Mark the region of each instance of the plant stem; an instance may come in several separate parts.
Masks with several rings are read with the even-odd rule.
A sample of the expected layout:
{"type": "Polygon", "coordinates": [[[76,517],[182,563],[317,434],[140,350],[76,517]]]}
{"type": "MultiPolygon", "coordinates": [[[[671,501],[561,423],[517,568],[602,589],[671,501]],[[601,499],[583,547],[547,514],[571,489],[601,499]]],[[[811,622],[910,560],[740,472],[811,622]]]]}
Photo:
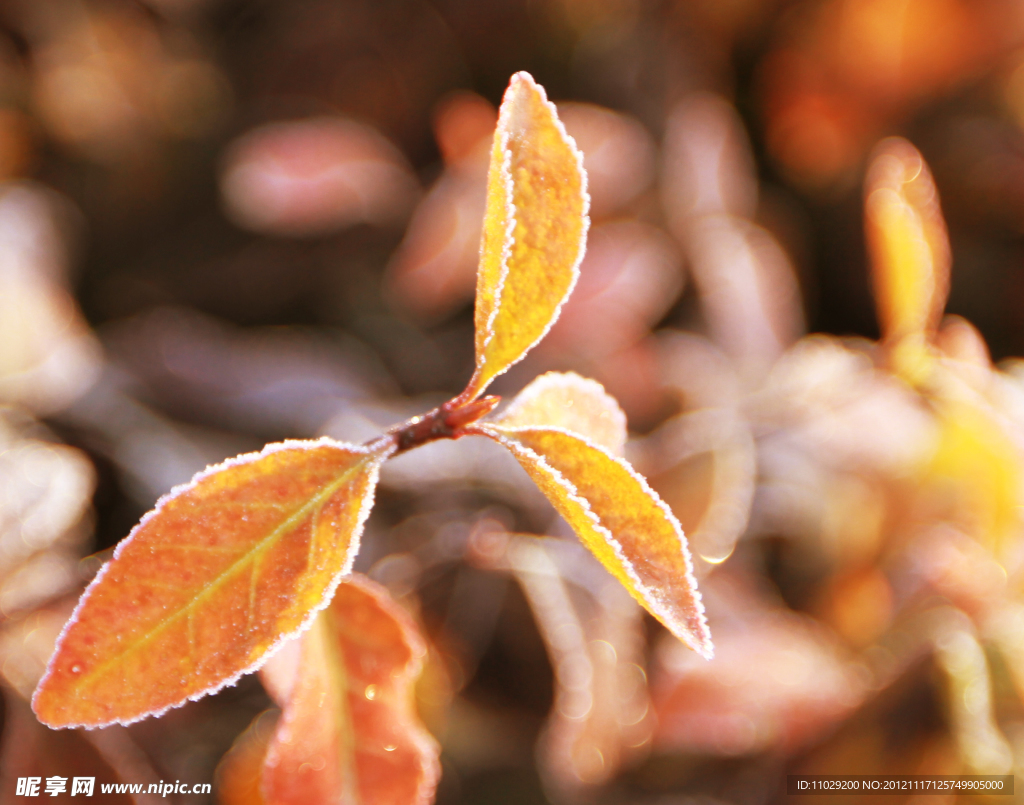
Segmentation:
{"type": "Polygon", "coordinates": [[[467,403],[462,403],[458,397],[423,415],[412,419],[389,432],[397,446],[396,455],[429,442],[446,438],[454,439],[460,437],[464,428],[480,419],[494,409],[501,398],[497,396],[489,396],[467,403]]]}

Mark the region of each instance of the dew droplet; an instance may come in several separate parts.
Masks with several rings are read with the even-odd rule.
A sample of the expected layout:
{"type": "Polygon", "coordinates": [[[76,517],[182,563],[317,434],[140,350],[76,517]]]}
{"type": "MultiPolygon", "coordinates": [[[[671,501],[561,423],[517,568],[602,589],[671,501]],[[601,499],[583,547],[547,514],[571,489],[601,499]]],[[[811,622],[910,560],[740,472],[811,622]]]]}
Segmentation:
{"type": "Polygon", "coordinates": [[[77,674],[81,672],[81,666],[77,664],[76,664],[71,667],[71,671],[72,673],[77,674]]]}
{"type": "Polygon", "coordinates": [[[377,694],[377,688],[375,684],[370,684],[365,687],[364,695],[366,699],[371,701],[375,699],[377,694]]]}
{"type": "Polygon", "coordinates": [[[396,750],[397,746],[394,744],[387,744],[383,747],[386,752],[392,752],[396,750]]]}

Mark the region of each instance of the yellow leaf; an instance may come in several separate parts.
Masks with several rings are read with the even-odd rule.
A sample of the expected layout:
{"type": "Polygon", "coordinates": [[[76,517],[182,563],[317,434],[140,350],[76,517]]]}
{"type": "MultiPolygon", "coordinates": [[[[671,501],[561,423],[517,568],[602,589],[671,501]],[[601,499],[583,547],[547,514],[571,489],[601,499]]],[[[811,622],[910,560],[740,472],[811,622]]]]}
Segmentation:
{"type": "Polygon", "coordinates": [[[513,76],[501,106],[488,175],[487,202],[478,273],[475,318],[476,340],[476,371],[463,396],[470,400],[481,394],[490,382],[519,360],[547,333],[575,284],[585,248],[589,203],[581,154],[559,120],[554,106],[528,73],[520,72],[513,76]]]}
{"type": "Polygon", "coordinates": [[[328,601],[341,576],[349,570],[372,501],[380,465],[395,449],[390,439],[366,448],[326,440],[314,442],[284,442],[208,469],[162,499],[123,542],[84,593],[63,634],[32,702],[39,720],[53,727],[92,726],[131,722],[213,692],[260,666],[280,641],[302,630],[328,601]]]}
{"type": "Polygon", "coordinates": [[[507,409],[490,423],[507,428],[542,426],[561,428],[582,436],[589,442],[602,446],[616,455],[621,455],[627,436],[625,416],[615,399],[597,382],[572,373],[549,372],[537,378],[518,394],[507,409]]]}
{"type": "Polygon", "coordinates": [[[675,516],[644,480],[627,462],[567,431],[540,427],[510,428],[484,423],[470,426],[466,432],[488,436],[509,449],[588,548],[647,610],[662,622],[674,635],[706,658],[712,657],[713,649],[685,538],[675,516]]]}
{"type": "Polygon", "coordinates": [[[939,442],[930,463],[929,472],[933,480],[942,484],[956,510],[956,518],[964,529],[996,554],[1002,556],[1012,547],[1021,529],[1021,490],[1024,485],[1020,457],[1010,436],[999,424],[993,412],[980,400],[946,394],[933,399],[940,428],[939,442]]]}
{"type": "Polygon", "coordinates": [[[883,337],[889,348],[893,369],[911,383],[918,383],[923,379],[930,364],[928,347],[939,321],[948,295],[950,255],[947,233],[931,173],[919,152],[907,141],[892,137],[880,145],[869,171],[865,187],[865,217],[867,237],[872,259],[872,272],[878,315],[883,337]]]}

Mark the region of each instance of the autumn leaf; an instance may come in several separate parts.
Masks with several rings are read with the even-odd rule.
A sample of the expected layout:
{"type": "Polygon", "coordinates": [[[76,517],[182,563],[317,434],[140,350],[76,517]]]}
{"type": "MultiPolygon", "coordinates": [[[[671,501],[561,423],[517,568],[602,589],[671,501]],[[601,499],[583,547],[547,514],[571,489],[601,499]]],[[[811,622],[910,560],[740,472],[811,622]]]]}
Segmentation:
{"type": "Polygon", "coordinates": [[[218,800],[226,805],[284,805],[288,803],[364,802],[385,805],[413,805],[430,801],[439,776],[438,747],[414,714],[412,687],[420,673],[426,649],[412,620],[391,600],[386,590],[360,574],[342,579],[331,604],[299,639],[290,641],[261,668],[262,682],[284,711],[260,714],[218,767],[218,800]]]}
{"type": "Polygon", "coordinates": [[[522,71],[513,76],[501,106],[491,155],[475,309],[476,371],[462,397],[473,400],[492,380],[522,358],[547,332],[574,287],[585,248],[589,202],[582,156],[558,119],[556,109],[530,75],[522,71]]]}
{"type": "Polygon", "coordinates": [[[713,649],[684,534],[675,516],[645,481],[625,460],[569,431],[551,427],[520,425],[512,427],[491,423],[478,423],[467,428],[465,432],[487,436],[508,448],[580,538],[627,590],[677,637],[707,659],[711,657],[713,649]]]}
{"type": "Polygon", "coordinates": [[[357,574],[342,580],[329,607],[319,614],[310,630],[263,666],[261,677],[284,711],[268,747],[263,772],[263,792],[266,802],[277,805],[337,802],[360,802],[378,805],[416,805],[431,801],[439,777],[438,746],[415,715],[412,687],[421,670],[426,648],[414,624],[382,587],[357,574]]]}
{"type": "Polygon", "coordinates": [[[920,153],[906,140],[892,138],[881,142],[872,164],[865,184],[865,217],[868,243],[872,255],[874,288],[883,338],[889,347],[894,370],[912,383],[924,378],[929,363],[926,345],[932,340],[944,308],[949,287],[950,249],[936,189],[929,170],[920,153]]]}
{"type": "Polygon", "coordinates": [[[989,373],[989,359],[981,338],[971,339],[968,324],[952,322],[938,330],[949,289],[950,249],[937,192],[929,170],[920,153],[904,139],[888,139],[880,145],[866,183],[866,214],[868,237],[873,250],[876,302],[893,372],[919,388],[934,413],[940,431],[937,445],[924,477],[944,490],[941,497],[952,503],[963,528],[999,554],[1007,551],[1020,525],[1021,467],[1019,457],[1002,421],[988,401],[960,376],[964,367],[942,355],[942,347],[966,345],[986,377],[989,373]]]}
{"type": "Polygon", "coordinates": [[[284,442],[207,469],[162,499],[124,541],[84,593],[62,636],[32,702],[39,720],[54,727],[128,723],[213,692],[260,666],[280,641],[301,631],[328,601],[340,577],[349,570],[372,500],[380,464],[395,449],[391,440],[385,438],[368,447],[356,447],[325,439],[313,442],[284,442]]]}
{"type": "Polygon", "coordinates": [[[257,716],[246,730],[236,740],[217,767],[214,786],[219,805],[265,805],[266,801],[261,789],[263,763],[280,714],[277,709],[270,709],[257,716]]]}
{"type": "Polygon", "coordinates": [[[577,434],[617,455],[621,455],[627,436],[625,416],[615,399],[597,382],[572,373],[549,372],[537,378],[518,394],[510,406],[490,423],[507,428],[541,425],[561,428],[577,434]]]}

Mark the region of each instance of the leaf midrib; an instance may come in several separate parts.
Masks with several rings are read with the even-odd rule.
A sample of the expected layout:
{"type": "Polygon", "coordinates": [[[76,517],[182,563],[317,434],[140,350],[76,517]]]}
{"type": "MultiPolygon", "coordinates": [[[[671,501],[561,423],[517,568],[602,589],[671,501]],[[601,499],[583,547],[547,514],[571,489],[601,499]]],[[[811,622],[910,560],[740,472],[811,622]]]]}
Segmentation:
{"type": "Polygon", "coordinates": [[[358,772],[355,756],[357,742],[350,701],[350,679],[346,666],[345,649],[341,643],[341,632],[336,621],[334,613],[330,607],[323,612],[323,626],[325,661],[328,665],[328,672],[333,681],[332,689],[338,693],[336,710],[333,715],[337,730],[338,742],[338,758],[341,787],[340,802],[346,805],[360,805],[358,772]]]}

